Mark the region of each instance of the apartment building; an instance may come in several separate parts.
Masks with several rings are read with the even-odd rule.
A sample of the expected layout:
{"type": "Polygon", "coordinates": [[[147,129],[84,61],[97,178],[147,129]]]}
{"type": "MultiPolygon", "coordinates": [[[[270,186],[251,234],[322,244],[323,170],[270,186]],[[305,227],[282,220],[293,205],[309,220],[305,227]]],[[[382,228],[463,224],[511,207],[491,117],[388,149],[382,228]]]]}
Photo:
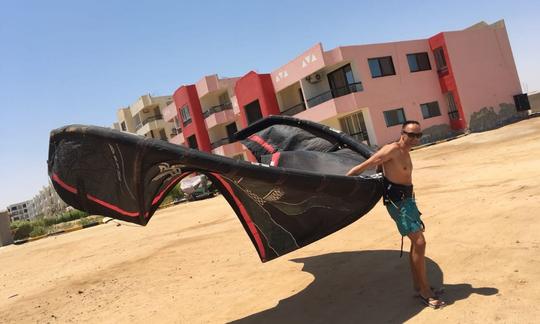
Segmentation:
{"type": "Polygon", "coordinates": [[[11,221],[28,220],[32,219],[34,214],[34,208],[32,200],[27,200],[29,201],[26,201],[14,204],[8,206],[7,209],[8,214],[11,221]]]}
{"type": "Polygon", "coordinates": [[[216,75],[210,75],[203,78],[194,84],[181,86],[173,95],[173,101],[163,112],[165,120],[173,122],[176,128],[175,135],[170,142],[177,144],[182,144],[189,147],[216,154],[244,159],[245,148],[239,143],[231,143],[231,137],[239,128],[240,111],[234,88],[239,78],[220,78],[216,75]]]}
{"type": "Polygon", "coordinates": [[[152,96],[148,94],[140,97],[133,103],[130,106],[118,109],[117,114],[117,122],[114,123],[113,128],[118,130],[130,132],[143,136],[165,140],[169,140],[174,136],[173,132],[174,124],[163,119],[162,111],[166,106],[172,103],[172,96],[152,96]]]}
{"type": "Polygon", "coordinates": [[[381,146],[400,138],[401,124],[406,120],[419,120],[424,130],[424,142],[434,141],[460,132],[487,130],[526,116],[528,107],[520,104],[523,95],[504,21],[491,24],[482,22],[463,30],[442,32],[426,39],[377,44],[345,46],[326,51],[320,42],[287,63],[268,73],[250,72],[239,78],[220,78],[216,75],[204,77],[195,84],[182,86],[173,94],[173,101],[165,108],[164,119],[175,123],[175,135],[171,142],[208,152],[234,157],[248,158],[241,144],[229,144],[230,134],[266,116],[282,114],[321,123],[347,133],[361,142],[374,146],[381,146]]]}

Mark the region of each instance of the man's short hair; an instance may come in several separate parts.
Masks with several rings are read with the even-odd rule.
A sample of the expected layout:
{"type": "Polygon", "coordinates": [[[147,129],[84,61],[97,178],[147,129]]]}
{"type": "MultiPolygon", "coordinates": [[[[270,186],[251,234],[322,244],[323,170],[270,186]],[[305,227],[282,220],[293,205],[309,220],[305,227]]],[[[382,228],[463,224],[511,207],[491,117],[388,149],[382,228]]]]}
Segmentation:
{"type": "Polygon", "coordinates": [[[402,129],[403,129],[409,124],[415,124],[419,126],[420,126],[420,123],[418,121],[412,120],[409,120],[405,121],[402,125],[402,129]]]}

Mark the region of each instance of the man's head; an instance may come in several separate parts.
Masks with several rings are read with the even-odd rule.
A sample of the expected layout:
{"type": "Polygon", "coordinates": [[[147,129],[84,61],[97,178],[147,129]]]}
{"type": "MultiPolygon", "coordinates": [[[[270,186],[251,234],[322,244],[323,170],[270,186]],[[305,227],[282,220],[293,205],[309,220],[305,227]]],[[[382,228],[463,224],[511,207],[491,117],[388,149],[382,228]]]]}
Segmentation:
{"type": "Polygon", "coordinates": [[[422,133],[420,125],[418,121],[410,120],[404,122],[402,126],[401,137],[401,141],[407,146],[412,147],[418,144],[421,137],[422,137],[422,133]]]}

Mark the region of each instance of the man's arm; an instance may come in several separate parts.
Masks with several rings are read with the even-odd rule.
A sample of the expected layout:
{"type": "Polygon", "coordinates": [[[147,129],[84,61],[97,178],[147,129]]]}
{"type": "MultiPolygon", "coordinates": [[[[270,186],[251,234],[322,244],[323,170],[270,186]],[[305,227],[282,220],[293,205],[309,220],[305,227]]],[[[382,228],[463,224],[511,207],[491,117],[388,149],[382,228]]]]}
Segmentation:
{"type": "Polygon", "coordinates": [[[347,176],[354,176],[360,174],[367,169],[374,166],[377,166],[392,159],[392,157],[396,149],[394,145],[387,145],[373,155],[367,160],[348,171],[347,176]]]}

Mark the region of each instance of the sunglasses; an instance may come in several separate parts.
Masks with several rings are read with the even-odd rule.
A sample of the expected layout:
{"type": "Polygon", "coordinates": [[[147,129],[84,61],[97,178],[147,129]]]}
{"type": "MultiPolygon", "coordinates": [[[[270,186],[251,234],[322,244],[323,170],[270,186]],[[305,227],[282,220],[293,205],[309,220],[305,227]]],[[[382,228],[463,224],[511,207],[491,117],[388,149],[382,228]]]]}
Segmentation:
{"type": "Polygon", "coordinates": [[[408,136],[412,138],[416,138],[419,139],[423,136],[423,132],[417,133],[402,131],[402,133],[407,135],[408,136]]]}

